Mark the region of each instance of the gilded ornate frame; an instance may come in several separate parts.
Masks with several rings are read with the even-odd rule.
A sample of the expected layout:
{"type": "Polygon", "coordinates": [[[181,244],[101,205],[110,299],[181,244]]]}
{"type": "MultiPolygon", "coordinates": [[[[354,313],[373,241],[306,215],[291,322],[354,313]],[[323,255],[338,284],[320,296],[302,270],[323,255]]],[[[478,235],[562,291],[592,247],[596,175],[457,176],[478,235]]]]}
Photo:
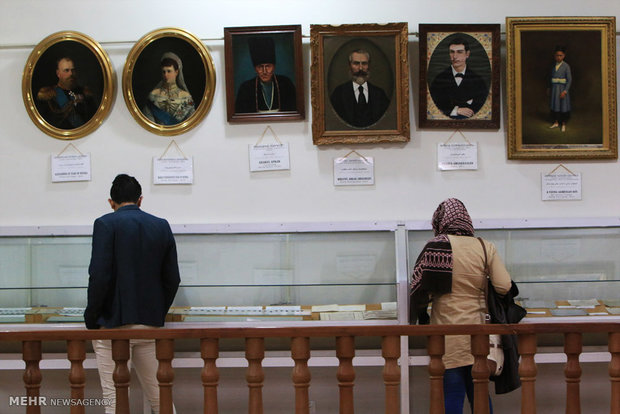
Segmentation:
{"type": "Polygon", "coordinates": [[[129,53],[123,71],[123,93],[125,102],[131,114],[140,126],[151,132],[159,135],[168,136],[178,135],[186,132],[197,126],[210,110],[214,95],[216,80],[215,70],[212,58],[208,50],[199,38],[184,30],[177,28],[161,28],[148,33],[138,40],[129,53]],[[148,93],[161,77],[159,62],[163,52],[173,51],[178,54],[183,62],[183,68],[190,93],[197,90],[192,96],[197,105],[194,113],[187,118],[174,125],[165,125],[155,122],[147,117],[141,109],[148,93]]]}
{"type": "Polygon", "coordinates": [[[507,82],[508,134],[507,153],[509,159],[618,159],[617,137],[615,17],[506,17],[507,53],[507,82]],[[551,122],[545,118],[545,109],[549,114],[544,88],[539,79],[545,73],[540,73],[540,58],[546,58],[547,70],[552,66],[553,49],[560,44],[566,47],[566,61],[570,64],[574,79],[570,88],[571,102],[571,115],[564,132],[559,128],[550,128],[551,122]]]}
{"type": "Polygon", "coordinates": [[[65,140],[71,140],[83,137],[97,129],[110,112],[115,92],[115,75],[109,57],[100,44],[87,35],[73,31],[62,31],[50,35],[43,39],[31,52],[24,68],[22,80],[22,96],[28,115],[39,129],[54,138],[65,140]],[[56,60],[63,57],[70,57],[74,62],[77,69],[86,69],[80,77],[97,95],[98,106],[93,116],[82,125],[74,128],[66,129],[55,126],[40,112],[41,104],[37,97],[38,89],[58,82],[55,75],[56,65],[56,60]]]}
{"type": "Polygon", "coordinates": [[[408,142],[410,138],[409,103],[408,29],[407,23],[388,23],[386,24],[346,24],[337,26],[327,25],[310,25],[312,54],[311,79],[312,127],[314,145],[395,142],[408,142]],[[359,48],[370,51],[371,57],[372,82],[376,82],[385,89],[390,102],[381,119],[369,126],[360,128],[350,125],[336,112],[331,103],[330,97],[338,83],[344,83],[351,79],[347,60],[350,52],[359,48]]]}

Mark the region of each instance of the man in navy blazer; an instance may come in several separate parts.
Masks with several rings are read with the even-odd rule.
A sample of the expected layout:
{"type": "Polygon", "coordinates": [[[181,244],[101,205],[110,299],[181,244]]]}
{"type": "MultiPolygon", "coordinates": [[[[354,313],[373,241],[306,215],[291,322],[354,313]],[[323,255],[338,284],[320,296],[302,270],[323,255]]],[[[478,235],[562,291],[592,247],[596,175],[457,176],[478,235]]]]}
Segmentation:
{"type": "Polygon", "coordinates": [[[359,49],[352,52],[349,56],[349,68],[351,75],[351,81],[348,81],[336,87],[333,91],[330,97],[331,103],[334,109],[340,118],[348,124],[354,127],[362,128],[370,126],[376,123],[385,113],[390,103],[386,93],[379,87],[368,82],[370,75],[370,54],[365,50],[359,49]]]}
{"type": "MultiPolygon", "coordinates": [[[[84,316],[87,329],[110,328],[138,328],[161,327],[177,291],[180,281],[175,240],[168,222],[140,210],[142,199],[141,186],[135,178],[121,173],[113,181],[109,202],[114,212],[96,219],[94,223],[91,260],[89,269],[88,301],[84,316]]],[[[155,340],[131,340],[131,361],[154,412],[159,413],[159,391],[156,376],[158,363],[155,354],[155,340]]],[[[114,402],[106,408],[106,413],[113,413],[115,408],[115,389],[112,377],[114,366],[111,353],[111,340],[94,340],[93,345],[97,360],[104,397],[114,402]]]]}

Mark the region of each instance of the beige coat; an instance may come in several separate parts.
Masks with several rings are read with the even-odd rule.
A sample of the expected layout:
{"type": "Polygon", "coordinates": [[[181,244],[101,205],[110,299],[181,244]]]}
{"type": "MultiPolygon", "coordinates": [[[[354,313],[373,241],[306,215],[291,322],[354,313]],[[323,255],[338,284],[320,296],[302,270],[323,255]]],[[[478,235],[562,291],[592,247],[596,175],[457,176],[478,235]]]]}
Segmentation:
{"type": "MultiPolygon", "coordinates": [[[[431,324],[473,324],[484,323],[483,317],[485,308],[484,299],[484,287],[486,280],[484,273],[484,253],[478,239],[474,237],[458,236],[449,235],[453,256],[452,292],[432,298],[431,324]]],[[[473,364],[474,360],[470,350],[470,336],[446,336],[445,345],[445,353],[443,360],[446,369],[454,368],[473,364]]],[[[511,279],[501,259],[497,254],[495,246],[491,242],[485,241],[491,281],[497,292],[502,295],[506,294],[511,286],[511,279]]]]}

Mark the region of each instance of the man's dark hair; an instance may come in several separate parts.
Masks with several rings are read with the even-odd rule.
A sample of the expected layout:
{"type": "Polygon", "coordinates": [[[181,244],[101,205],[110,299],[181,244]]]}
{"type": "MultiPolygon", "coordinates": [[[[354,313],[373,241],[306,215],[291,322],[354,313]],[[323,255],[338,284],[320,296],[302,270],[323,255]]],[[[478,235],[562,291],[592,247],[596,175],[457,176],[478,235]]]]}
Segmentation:
{"type": "Polygon", "coordinates": [[[562,45],[556,45],[554,49],[554,53],[559,51],[566,54],[566,47],[562,45]]]}
{"type": "Polygon", "coordinates": [[[469,51],[470,49],[469,45],[467,41],[464,37],[460,36],[454,36],[450,41],[448,45],[448,47],[452,45],[460,45],[460,44],[464,45],[465,51],[469,51]]]}
{"type": "Polygon", "coordinates": [[[142,189],[140,184],[135,178],[125,174],[120,174],[115,177],[110,190],[110,197],[115,203],[120,204],[127,202],[133,203],[137,203],[142,193],[142,189]]]}

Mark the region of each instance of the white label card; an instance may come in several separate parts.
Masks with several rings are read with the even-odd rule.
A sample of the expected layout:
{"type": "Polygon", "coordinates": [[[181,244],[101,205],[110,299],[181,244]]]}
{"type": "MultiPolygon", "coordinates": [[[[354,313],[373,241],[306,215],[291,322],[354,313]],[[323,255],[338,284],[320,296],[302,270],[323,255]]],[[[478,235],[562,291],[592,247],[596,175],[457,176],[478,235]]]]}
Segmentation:
{"type": "Polygon", "coordinates": [[[374,185],[374,157],[354,158],[339,157],[334,159],[334,185],[337,186],[364,185],[374,185]]]}
{"type": "Polygon", "coordinates": [[[582,200],[582,180],[581,173],[577,174],[559,174],[541,175],[542,199],[543,201],[564,200],[582,200]]]}
{"type": "Polygon", "coordinates": [[[252,172],[278,170],[290,170],[290,163],[289,146],[287,142],[283,144],[266,144],[257,145],[249,144],[248,146],[250,170],[252,172]]]}
{"type": "Polygon", "coordinates": [[[52,182],[88,181],[91,181],[91,159],[90,154],[71,155],[51,156],[51,170],[52,182]]]}
{"type": "Polygon", "coordinates": [[[161,158],[153,157],[153,184],[193,184],[193,158],[161,158]]]}
{"type": "Polygon", "coordinates": [[[438,156],[438,166],[439,170],[478,170],[478,150],[477,143],[439,143],[437,152],[438,156]]]}

